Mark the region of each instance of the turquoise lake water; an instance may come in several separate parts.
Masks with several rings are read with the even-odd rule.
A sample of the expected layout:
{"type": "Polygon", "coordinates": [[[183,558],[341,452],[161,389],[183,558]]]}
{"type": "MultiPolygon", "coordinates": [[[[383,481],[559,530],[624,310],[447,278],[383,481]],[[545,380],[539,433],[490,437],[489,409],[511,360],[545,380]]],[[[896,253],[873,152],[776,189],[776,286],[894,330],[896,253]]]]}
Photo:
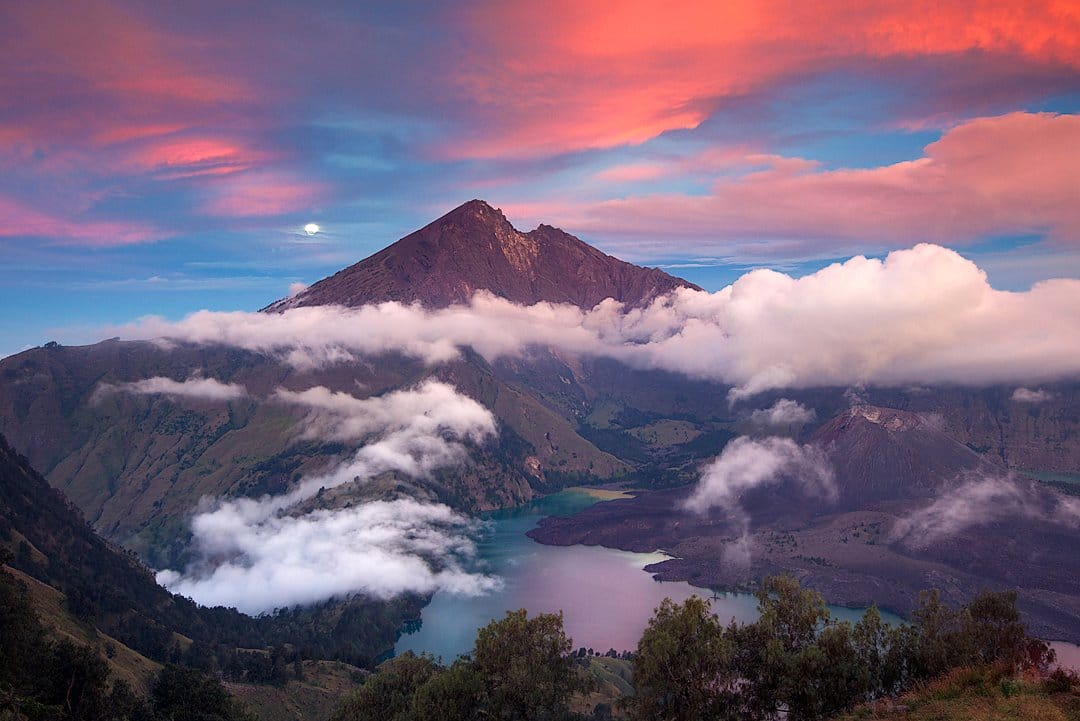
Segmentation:
{"type": "MultiPolygon", "coordinates": [[[[490,524],[478,545],[486,571],[503,578],[503,589],[478,598],[469,598],[438,592],[423,611],[419,630],[402,636],[394,651],[428,652],[447,661],[470,650],[478,628],[514,609],[527,608],[530,614],[563,611],[566,633],[573,638],[574,647],[592,648],[598,652],[633,650],[653,611],[666,596],[680,603],[691,595],[708,596],[711,592],[682,582],[656,582],[642,567],[667,558],[662,553],[642,554],[589,546],[542,546],[525,535],[542,517],[573,514],[597,501],[585,491],[570,490],[555,494],[526,505],[485,515],[490,524]]],[[[729,593],[711,601],[713,610],[725,624],[733,618],[743,623],[757,619],[756,600],[751,594],[729,593]]],[[[833,616],[854,621],[861,617],[861,610],[830,606],[833,616]]],[[[897,616],[883,612],[884,619],[894,623],[901,622],[897,616]]]]}

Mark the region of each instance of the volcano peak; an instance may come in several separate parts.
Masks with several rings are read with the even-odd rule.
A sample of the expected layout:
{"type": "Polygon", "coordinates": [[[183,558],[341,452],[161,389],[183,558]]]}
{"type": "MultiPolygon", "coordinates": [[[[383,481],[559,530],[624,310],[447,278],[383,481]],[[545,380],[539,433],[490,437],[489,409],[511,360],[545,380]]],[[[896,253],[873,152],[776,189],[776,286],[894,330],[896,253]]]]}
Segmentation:
{"type": "Polygon", "coordinates": [[[529,305],[541,302],[568,303],[589,309],[608,297],[634,307],[646,304],[654,298],[682,287],[698,287],[654,268],[643,268],[614,258],[555,227],[544,224],[527,233],[516,230],[500,210],[476,198],[461,205],[426,226],[410,234],[377,253],[317,283],[297,295],[274,303],[265,310],[278,311],[300,306],[321,305],[358,306],[389,301],[418,302],[427,307],[441,307],[468,302],[476,291],[484,290],[513,302],[529,305]]]}

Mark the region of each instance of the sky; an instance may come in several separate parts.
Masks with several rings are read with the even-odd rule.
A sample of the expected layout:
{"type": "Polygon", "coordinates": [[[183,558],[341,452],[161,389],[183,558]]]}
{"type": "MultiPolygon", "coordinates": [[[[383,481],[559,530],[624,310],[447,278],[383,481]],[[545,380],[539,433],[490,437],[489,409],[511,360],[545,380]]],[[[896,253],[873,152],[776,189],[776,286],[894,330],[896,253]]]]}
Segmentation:
{"type": "Polygon", "coordinates": [[[757,266],[802,276],[859,253],[875,257],[925,241],[944,245],[975,261],[998,290],[1024,290],[1048,278],[1080,278],[1080,5],[1070,0],[991,2],[805,2],[605,3],[582,0],[359,3],[36,1],[10,0],[0,5],[0,305],[0,357],[51,340],[84,343],[101,337],[102,329],[154,313],[174,320],[196,310],[254,310],[366,256],[471,198],[484,198],[523,230],[548,222],[626,260],[659,267],[715,291],[757,266]]]}

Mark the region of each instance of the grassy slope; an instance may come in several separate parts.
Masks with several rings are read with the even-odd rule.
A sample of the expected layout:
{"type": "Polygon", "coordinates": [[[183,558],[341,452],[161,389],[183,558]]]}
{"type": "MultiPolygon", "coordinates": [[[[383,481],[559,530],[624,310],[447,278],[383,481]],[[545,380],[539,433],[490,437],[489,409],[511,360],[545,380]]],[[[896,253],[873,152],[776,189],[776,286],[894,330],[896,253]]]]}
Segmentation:
{"type": "Polygon", "coordinates": [[[621,710],[617,705],[620,699],[633,694],[632,679],[632,663],[628,660],[597,656],[587,657],[588,665],[584,670],[592,677],[596,684],[595,690],[588,694],[575,696],[571,705],[573,711],[589,715],[598,704],[608,704],[618,715],[621,710]]]}
{"type": "Polygon", "coordinates": [[[282,687],[225,682],[226,688],[249,707],[261,721],[320,721],[327,718],[345,695],[359,684],[363,674],[361,670],[343,663],[327,661],[305,661],[303,681],[292,680],[282,687]]]}
{"type": "Polygon", "coordinates": [[[64,593],[18,570],[5,565],[3,569],[25,585],[33,606],[41,622],[55,638],[93,647],[108,664],[114,677],[125,680],[139,693],[148,693],[154,676],[160,671],[161,665],[147,658],[105,633],[76,619],[67,609],[64,593]]]}
{"type": "Polygon", "coordinates": [[[989,671],[978,669],[958,669],[945,676],[899,698],[884,700],[856,710],[836,721],[1080,721],[1080,686],[1074,684],[1070,691],[1051,690],[1041,681],[1034,679],[1002,679],[989,671]]]}

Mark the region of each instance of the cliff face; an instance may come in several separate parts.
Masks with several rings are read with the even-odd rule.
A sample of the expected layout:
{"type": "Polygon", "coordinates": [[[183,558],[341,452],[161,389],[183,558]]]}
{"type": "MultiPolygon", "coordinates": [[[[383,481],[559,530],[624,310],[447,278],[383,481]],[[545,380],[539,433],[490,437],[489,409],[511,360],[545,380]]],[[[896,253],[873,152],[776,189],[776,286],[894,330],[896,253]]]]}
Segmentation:
{"type": "Polygon", "coordinates": [[[485,290],[516,303],[533,304],[543,301],[572,304],[589,309],[608,297],[635,307],[679,287],[697,287],[657,269],[644,268],[613,258],[557,228],[545,225],[524,234],[514,228],[500,211],[477,199],[469,202],[366,259],[316,283],[298,295],[274,303],[266,310],[315,305],[358,306],[386,301],[417,302],[432,308],[467,302],[477,290],[485,290]]]}

